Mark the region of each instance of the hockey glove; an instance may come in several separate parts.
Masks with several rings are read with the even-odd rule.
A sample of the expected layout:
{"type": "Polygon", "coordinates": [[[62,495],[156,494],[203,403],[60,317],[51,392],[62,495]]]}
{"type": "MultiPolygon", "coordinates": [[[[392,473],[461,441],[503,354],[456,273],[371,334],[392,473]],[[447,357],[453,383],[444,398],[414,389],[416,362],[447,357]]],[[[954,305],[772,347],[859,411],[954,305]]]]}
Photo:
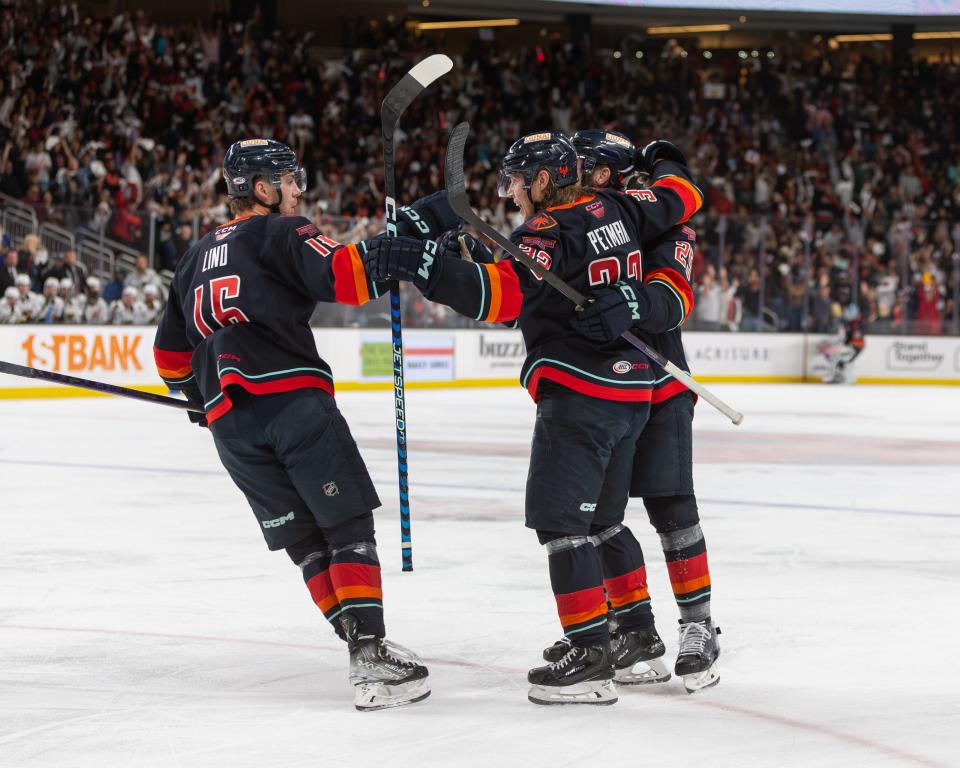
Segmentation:
{"type": "Polygon", "coordinates": [[[364,265],[368,277],[375,281],[401,280],[411,282],[423,292],[427,289],[434,271],[437,254],[437,243],[432,240],[421,241],[410,237],[389,237],[381,236],[362,243],[364,265]]]}
{"type": "Polygon", "coordinates": [[[641,322],[649,315],[650,301],[643,286],[633,283],[619,282],[598,289],[588,297],[590,301],[583,310],[575,313],[572,323],[577,333],[596,343],[603,344],[616,340],[635,323],[641,322]]]}
{"type": "Polygon", "coordinates": [[[445,234],[438,243],[438,252],[442,258],[450,258],[463,259],[482,264],[493,264],[495,260],[492,251],[473,236],[459,231],[452,231],[445,234]],[[464,242],[461,247],[461,238],[464,242]]]}
{"type": "Polygon", "coordinates": [[[687,165],[687,161],[683,152],[671,142],[664,140],[654,140],[641,149],[638,153],[635,164],[639,172],[650,174],[655,164],[661,160],[667,160],[687,165]]]}
{"type": "Polygon", "coordinates": [[[452,209],[448,203],[446,191],[439,191],[419,199],[410,205],[399,209],[397,216],[397,235],[411,237],[419,239],[437,239],[442,233],[460,226],[461,220],[452,209]]]}

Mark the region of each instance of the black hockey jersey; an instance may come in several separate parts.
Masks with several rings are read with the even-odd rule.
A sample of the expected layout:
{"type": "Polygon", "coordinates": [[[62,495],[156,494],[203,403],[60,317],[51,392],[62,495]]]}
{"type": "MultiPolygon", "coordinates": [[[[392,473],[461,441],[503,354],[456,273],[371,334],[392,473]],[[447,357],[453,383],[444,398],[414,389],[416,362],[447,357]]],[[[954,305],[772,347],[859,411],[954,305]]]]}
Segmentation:
{"type": "Polygon", "coordinates": [[[360,305],[386,291],[388,286],[368,280],[357,244],[342,244],[324,236],[304,217],[272,214],[244,216],[217,227],[192,246],[177,265],[166,307],[157,330],[154,353],[158,371],[167,384],[204,403],[209,424],[231,409],[228,387],[232,384],[256,395],[305,388],[319,388],[334,394],[332,371],[318,353],[309,322],[317,301],[360,305]]]}
{"type": "MultiPolygon", "coordinates": [[[[655,378],[649,359],[622,339],[598,346],[577,333],[570,322],[574,309],[569,300],[511,257],[494,264],[478,264],[450,258],[437,261],[424,294],[431,299],[448,305],[462,314],[490,322],[505,322],[518,318],[528,354],[521,372],[521,383],[536,401],[540,382],[547,379],[596,398],[625,401],[651,401],[655,378]]],[[[513,232],[510,239],[529,255],[582,294],[622,279],[642,279],[647,273],[641,243],[661,237],[666,231],[690,218],[702,205],[702,195],[689,179],[685,166],[663,161],[657,165],[651,188],[635,193],[635,200],[614,191],[591,191],[571,203],[542,210],[513,232]]],[[[681,293],[692,306],[692,295],[681,293]]]]}
{"type": "MultiPolygon", "coordinates": [[[[651,310],[647,319],[634,325],[634,330],[649,345],[684,371],[689,371],[682,343],[681,328],[693,309],[694,295],[691,283],[694,259],[696,255],[696,232],[687,225],[679,225],[652,243],[645,243],[643,279],[644,287],[651,302],[651,310]]],[[[686,387],[652,363],[655,373],[652,401],[656,405],[687,391],[686,387]]]]}

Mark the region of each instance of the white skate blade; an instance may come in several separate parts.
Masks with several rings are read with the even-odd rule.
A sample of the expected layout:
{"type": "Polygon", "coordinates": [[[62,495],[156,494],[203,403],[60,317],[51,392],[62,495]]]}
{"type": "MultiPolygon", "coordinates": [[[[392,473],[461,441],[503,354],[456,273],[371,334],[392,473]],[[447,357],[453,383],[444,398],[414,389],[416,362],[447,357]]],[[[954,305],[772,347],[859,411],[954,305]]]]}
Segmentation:
{"type": "Polygon", "coordinates": [[[565,686],[552,686],[532,685],[528,693],[528,700],[535,704],[548,705],[583,704],[592,705],[611,705],[617,702],[618,696],[615,685],[612,680],[583,682],[565,686]]]}
{"type": "Polygon", "coordinates": [[[720,676],[717,660],[710,667],[702,672],[683,676],[684,687],[688,693],[693,694],[714,686],[719,683],[720,676]]]}
{"type": "Polygon", "coordinates": [[[617,683],[629,685],[655,684],[669,681],[672,675],[660,658],[636,662],[630,667],[615,670],[614,679],[617,683]]]}
{"type": "Polygon", "coordinates": [[[429,696],[430,690],[427,677],[418,680],[391,685],[380,682],[371,682],[356,684],[355,689],[355,708],[360,711],[370,711],[401,706],[417,702],[422,700],[429,696]]]}

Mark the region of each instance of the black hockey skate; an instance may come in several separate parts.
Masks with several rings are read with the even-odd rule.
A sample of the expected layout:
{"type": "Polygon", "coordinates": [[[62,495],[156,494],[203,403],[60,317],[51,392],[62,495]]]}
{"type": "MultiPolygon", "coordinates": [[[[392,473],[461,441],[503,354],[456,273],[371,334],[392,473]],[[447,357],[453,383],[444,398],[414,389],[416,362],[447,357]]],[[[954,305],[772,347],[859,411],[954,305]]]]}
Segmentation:
{"type": "Polygon", "coordinates": [[[342,615],[340,621],[348,640],[350,659],[349,680],[355,688],[355,707],[362,712],[400,706],[423,700],[430,694],[427,669],[413,652],[379,637],[358,634],[357,621],[348,615],[342,615]]]}
{"type": "Polygon", "coordinates": [[[669,681],[671,674],[661,659],[665,654],[665,647],[655,628],[641,630],[618,632],[611,637],[611,652],[614,669],[614,678],[618,683],[631,685],[659,683],[669,681]]]}
{"type": "Polygon", "coordinates": [[[694,693],[718,684],[720,677],[717,663],[720,653],[719,639],[720,629],[713,626],[712,620],[707,618],[699,622],[680,622],[679,637],[679,651],[674,673],[683,678],[684,686],[688,693],[694,693]]]}
{"type": "Polygon", "coordinates": [[[542,667],[531,669],[528,674],[528,681],[532,684],[527,696],[531,702],[544,705],[575,704],[610,705],[619,700],[613,680],[614,674],[608,647],[599,645],[584,647],[571,645],[563,656],[557,661],[542,667]]]}
{"type": "MultiPolygon", "coordinates": [[[[569,638],[565,636],[546,649],[542,653],[544,660],[552,663],[557,661],[565,655],[571,646],[571,642],[569,638]]],[[[619,627],[619,621],[612,609],[607,612],[607,620],[608,630],[612,638],[618,631],[619,627]]]]}

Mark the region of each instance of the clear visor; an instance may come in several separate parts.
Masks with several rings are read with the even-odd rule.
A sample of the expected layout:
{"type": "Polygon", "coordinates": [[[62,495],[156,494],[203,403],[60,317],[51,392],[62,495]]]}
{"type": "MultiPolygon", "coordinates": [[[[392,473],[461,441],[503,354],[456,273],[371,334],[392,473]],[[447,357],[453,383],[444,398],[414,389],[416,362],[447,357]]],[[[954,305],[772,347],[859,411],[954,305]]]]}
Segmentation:
{"type": "Polygon", "coordinates": [[[508,173],[501,170],[498,177],[497,191],[500,198],[512,198],[516,192],[525,187],[522,176],[518,173],[508,173]]]}
{"type": "Polygon", "coordinates": [[[307,189],[306,172],[303,167],[298,166],[294,169],[287,169],[278,171],[274,174],[273,185],[279,188],[284,178],[289,175],[293,175],[293,180],[302,195],[307,189]]]}

